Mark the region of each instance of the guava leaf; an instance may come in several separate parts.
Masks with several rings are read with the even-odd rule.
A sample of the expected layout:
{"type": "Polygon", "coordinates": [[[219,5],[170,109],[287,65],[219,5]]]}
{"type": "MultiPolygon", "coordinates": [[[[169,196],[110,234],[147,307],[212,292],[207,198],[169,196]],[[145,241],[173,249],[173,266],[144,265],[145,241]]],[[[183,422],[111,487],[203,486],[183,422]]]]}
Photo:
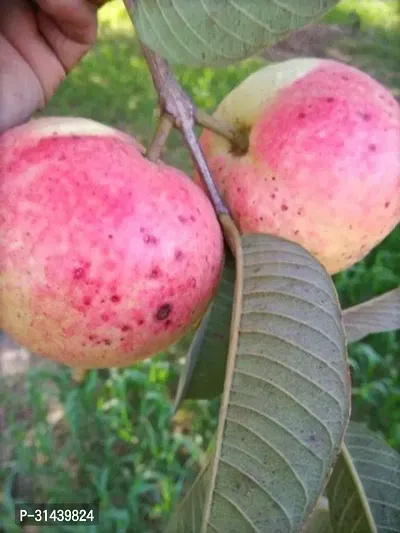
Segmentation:
{"type": "MultiPolygon", "coordinates": [[[[400,328],[400,287],[358,305],[350,307],[343,312],[343,319],[348,343],[355,342],[372,333],[377,333],[394,330],[400,328]]],[[[222,393],[225,376],[226,360],[228,356],[229,336],[229,329],[221,327],[218,332],[218,349],[211,351],[212,357],[208,358],[202,353],[209,353],[201,347],[204,337],[198,335],[196,353],[201,355],[191,362],[196,365],[196,369],[191,378],[194,382],[193,387],[189,379],[186,375],[186,394],[180,394],[179,402],[187,398],[211,398],[222,393]],[[217,361],[217,365],[210,367],[209,360],[217,361]],[[212,384],[208,391],[208,383],[212,384]],[[212,367],[212,376],[209,375],[212,367]]],[[[233,299],[232,291],[228,291],[232,286],[227,285],[224,290],[224,298],[225,312],[229,307],[229,302],[227,298],[233,299]]],[[[221,322],[228,318],[221,316],[221,322]]]]}
{"type": "Polygon", "coordinates": [[[310,515],[324,487],[341,445],[349,414],[350,398],[350,381],[345,345],[345,336],[337,295],[330,277],[323,267],[299,245],[268,235],[248,235],[240,237],[230,218],[222,215],[220,219],[236,263],[235,290],[228,361],[214,450],[208,467],[198,479],[194,490],[188,492],[172,517],[167,530],[171,533],[230,533],[299,532],[310,515]]]}
{"type": "Polygon", "coordinates": [[[221,280],[215,297],[194,336],[186,358],[186,363],[181,375],[176,395],[174,409],[176,410],[184,399],[211,399],[222,393],[224,376],[226,371],[226,364],[229,345],[229,333],[232,313],[235,271],[233,256],[228,249],[225,255],[225,264],[221,280]]]}
{"type": "Polygon", "coordinates": [[[335,533],[393,533],[400,532],[400,456],[383,439],[360,424],[351,421],[345,437],[345,444],[335,466],[327,488],[332,525],[335,533]]]}
{"type": "Polygon", "coordinates": [[[346,330],[347,342],[353,342],[357,341],[370,334],[400,329],[400,288],[395,289],[375,298],[369,300],[363,303],[349,308],[343,311],[343,318],[346,330]]]}
{"type": "Polygon", "coordinates": [[[190,66],[221,66],[228,65],[249,57],[266,47],[277,42],[287,34],[319,18],[336,4],[338,0],[136,0],[134,12],[135,26],[142,41],[150,48],[165,58],[172,64],[180,64],[190,66]]]}

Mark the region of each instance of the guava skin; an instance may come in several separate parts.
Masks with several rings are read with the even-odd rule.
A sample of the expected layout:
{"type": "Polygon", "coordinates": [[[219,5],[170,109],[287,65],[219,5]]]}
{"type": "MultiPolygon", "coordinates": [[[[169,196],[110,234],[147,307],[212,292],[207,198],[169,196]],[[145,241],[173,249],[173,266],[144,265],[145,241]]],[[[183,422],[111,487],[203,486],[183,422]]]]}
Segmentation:
{"type": "Polygon", "coordinates": [[[388,90],[368,75],[350,66],[331,60],[299,58],[268,66],[251,75],[224,99],[215,113],[215,117],[249,134],[249,146],[246,153],[235,150],[227,140],[209,131],[202,133],[201,145],[216,184],[242,234],[255,233],[269,233],[297,242],[311,252],[331,274],[344,270],[360,260],[392,230],[400,220],[400,106],[388,90]]]}
{"type": "Polygon", "coordinates": [[[63,117],[39,119],[13,129],[0,136],[0,166],[2,207],[0,215],[0,328],[30,350],[54,360],[78,368],[125,366],[163,350],[184,335],[201,318],[213,296],[220,277],[223,258],[223,238],[213,207],[204,192],[183,173],[160,162],[152,163],[143,157],[140,145],[127,135],[89,120],[63,117]]]}

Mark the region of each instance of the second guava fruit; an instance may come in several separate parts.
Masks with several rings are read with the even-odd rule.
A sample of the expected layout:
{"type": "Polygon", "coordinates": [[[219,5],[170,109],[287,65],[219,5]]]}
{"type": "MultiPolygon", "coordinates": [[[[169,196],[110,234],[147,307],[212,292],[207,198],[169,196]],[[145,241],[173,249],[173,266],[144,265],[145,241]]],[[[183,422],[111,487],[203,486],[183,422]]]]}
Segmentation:
{"type": "Polygon", "coordinates": [[[70,366],[84,368],[124,366],[163,350],[182,336],[198,321],[207,308],[219,281],[223,259],[223,238],[212,205],[203,191],[181,172],[160,162],[152,163],[143,156],[141,147],[128,135],[89,119],[65,118],[40,118],[0,135],[1,214],[0,219],[0,328],[30,350],[70,366]]]}
{"type": "Polygon", "coordinates": [[[215,182],[242,234],[251,233],[269,233],[297,242],[307,249],[333,274],[349,267],[360,260],[390,232],[400,220],[400,109],[398,103],[386,88],[366,74],[354,68],[335,61],[309,58],[300,58],[266,66],[253,74],[228,94],[215,112],[216,117],[235,129],[247,146],[241,149],[215,133],[206,130],[201,137],[201,144],[215,182]]]}

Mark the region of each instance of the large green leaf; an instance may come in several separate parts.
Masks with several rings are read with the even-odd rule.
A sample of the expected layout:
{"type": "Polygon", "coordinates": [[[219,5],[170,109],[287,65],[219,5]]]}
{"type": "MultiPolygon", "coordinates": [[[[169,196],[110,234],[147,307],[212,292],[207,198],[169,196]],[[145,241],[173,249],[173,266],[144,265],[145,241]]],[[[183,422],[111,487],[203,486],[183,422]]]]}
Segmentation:
{"type": "Polygon", "coordinates": [[[218,66],[227,65],[249,57],[267,46],[279,41],[284,35],[320,17],[338,2],[336,0],[137,0],[134,12],[135,25],[140,37],[145,44],[173,64],[181,64],[193,66],[208,65],[218,66]]]}
{"type": "Polygon", "coordinates": [[[327,491],[329,500],[332,525],[335,533],[393,533],[400,532],[400,456],[383,439],[367,429],[363,425],[351,422],[345,437],[345,445],[332,474],[327,491]]]}
{"type": "Polygon", "coordinates": [[[175,411],[184,399],[210,399],[222,393],[229,345],[229,333],[232,313],[235,271],[234,267],[234,260],[231,252],[227,249],[224,268],[217,293],[211,305],[203,319],[193,339],[187,355],[185,366],[181,375],[175,400],[175,411]]]}
{"type": "Polygon", "coordinates": [[[346,335],[349,343],[357,341],[370,334],[400,329],[400,287],[382,295],[355,306],[346,309],[343,313],[343,317],[346,329],[346,335]]]}
{"type": "Polygon", "coordinates": [[[235,299],[231,328],[231,338],[224,391],[222,398],[215,448],[207,470],[209,477],[201,475],[196,484],[194,493],[188,493],[169,523],[168,532],[179,533],[294,533],[299,531],[312,511],[325,485],[333,463],[339,451],[349,415],[350,387],[344,332],[338,300],[331,278],[319,263],[299,245],[268,235],[250,235],[240,238],[227,216],[221,219],[236,260],[235,299]],[[199,491],[207,497],[199,499],[199,491]],[[202,516],[202,528],[198,517],[202,516]]]}
{"type": "MultiPolygon", "coordinates": [[[[224,274],[225,282],[221,287],[221,294],[216,299],[213,319],[208,322],[210,330],[206,335],[204,330],[200,331],[192,345],[184,373],[181,379],[181,384],[185,384],[185,388],[181,387],[177,399],[179,403],[186,398],[211,398],[222,393],[225,376],[226,360],[228,356],[229,338],[229,327],[223,327],[224,323],[229,323],[233,301],[233,278],[232,271],[230,270],[224,274]],[[215,328],[214,321],[218,317],[219,328],[215,328]],[[217,342],[213,349],[212,338],[213,334],[217,342]]],[[[370,334],[394,330],[400,328],[400,287],[382,295],[347,309],[343,313],[343,319],[348,343],[357,341],[370,334]]]]}

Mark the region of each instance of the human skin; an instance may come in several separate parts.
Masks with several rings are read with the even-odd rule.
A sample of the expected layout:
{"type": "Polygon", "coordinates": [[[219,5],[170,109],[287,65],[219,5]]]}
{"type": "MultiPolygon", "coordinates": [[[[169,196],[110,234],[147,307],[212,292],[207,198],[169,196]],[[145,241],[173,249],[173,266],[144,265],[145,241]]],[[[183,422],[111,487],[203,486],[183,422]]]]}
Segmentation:
{"type": "Polygon", "coordinates": [[[204,314],[219,282],[223,257],[223,238],[213,207],[204,192],[183,173],[160,162],[152,163],[142,156],[143,150],[130,136],[89,120],[63,117],[40,119],[12,129],[0,136],[0,165],[2,209],[0,215],[0,328],[31,351],[77,368],[124,366],[161,351],[184,335],[204,314]]]}
{"type": "Polygon", "coordinates": [[[0,2],[0,132],[21,123],[30,118],[35,111],[44,107],[67,74],[87,52],[96,40],[97,23],[96,16],[97,10],[104,2],[100,0],[20,0],[8,0],[0,2]]]}
{"type": "Polygon", "coordinates": [[[344,270],[360,260],[390,232],[399,221],[400,209],[400,112],[399,105],[387,89],[365,73],[336,61],[302,58],[268,66],[251,75],[225,98],[216,111],[215,116],[248,137],[248,152],[237,150],[224,138],[206,130],[201,137],[201,144],[215,182],[242,233],[270,233],[299,243],[320,260],[331,274],[344,270]]]}

